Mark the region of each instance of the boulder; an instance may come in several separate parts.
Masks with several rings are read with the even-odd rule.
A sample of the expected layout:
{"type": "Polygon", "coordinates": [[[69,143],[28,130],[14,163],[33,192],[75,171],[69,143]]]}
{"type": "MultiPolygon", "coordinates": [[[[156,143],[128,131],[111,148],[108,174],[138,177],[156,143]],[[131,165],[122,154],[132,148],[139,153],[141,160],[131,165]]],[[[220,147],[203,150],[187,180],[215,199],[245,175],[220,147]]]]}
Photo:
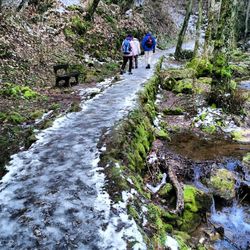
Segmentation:
{"type": "Polygon", "coordinates": [[[236,193],[235,190],[235,177],[233,173],[226,169],[213,169],[211,173],[210,178],[208,182],[208,186],[213,190],[214,194],[228,201],[233,200],[231,199],[235,198],[236,193]]]}

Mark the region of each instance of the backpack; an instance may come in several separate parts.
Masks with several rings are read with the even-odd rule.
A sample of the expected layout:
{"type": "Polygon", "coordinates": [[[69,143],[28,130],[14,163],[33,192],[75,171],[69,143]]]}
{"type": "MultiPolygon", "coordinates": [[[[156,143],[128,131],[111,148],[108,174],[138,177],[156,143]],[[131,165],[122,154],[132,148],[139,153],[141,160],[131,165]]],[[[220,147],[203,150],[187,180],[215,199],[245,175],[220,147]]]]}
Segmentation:
{"type": "Polygon", "coordinates": [[[153,44],[153,40],[151,36],[148,36],[147,40],[146,40],[145,44],[148,48],[152,48],[153,44]]]}
{"type": "Polygon", "coordinates": [[[131,45],[129,40],[125,39],[123,42],[122,49],[123,54],[127,55],[131,53],[132,49],[131,45]]]}

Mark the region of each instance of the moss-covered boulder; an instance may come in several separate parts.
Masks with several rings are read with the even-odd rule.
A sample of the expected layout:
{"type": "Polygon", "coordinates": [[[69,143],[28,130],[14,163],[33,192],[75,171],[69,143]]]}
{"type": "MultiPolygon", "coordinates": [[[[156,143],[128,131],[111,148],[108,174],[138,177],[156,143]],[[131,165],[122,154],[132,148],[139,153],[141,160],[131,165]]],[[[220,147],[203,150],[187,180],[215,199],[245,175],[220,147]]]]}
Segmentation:
{"type": "Polygon", "coordinates": [[[199,58],[194,58],[194,59],[190,61],[187,65],[187,68],[195,70],[196,74],[196,77],[208,76],[211,75],[212,70],[213,66],[210,62],[211,61],[199,58]]]}
{"type": "Polygon", "coordinates": [[[179,93],[184,93],[189,94],[193,92],[193,80],[191,79],[185,79],[177,81],[172,90],[174,91],[172,92],[179,93]]]}
{"type": "Polygon", "coordinates": [[[235,188],[235,177],[233,173],[226,169],[213,169],[208,183],[209,187],[213,190],[214,194],[226,200],[232,200],[235,196],[236,195],[235,188]]]}
{"type": "Polygon", "coordinates": [[[195,230],[199,225],[201,221],[202,215],[202,213],[209,209],[210,208],[212,203],[212,199],[211,196],[198,189],[193,186],[189,185],[185,185],[184,188],[184,211],[181,217],[177,220],[177,224],[182,231],[191,232],[195,230]]]}
{"type": "Polygon", "coordinates": [[[180,69],[169,69],[161,72],[161,76],[163,80],[164,79],[172,78],[176,80],[179,80],[189,78],[194,78],[196,71],[190,68],[182,68],[180,69]]]}

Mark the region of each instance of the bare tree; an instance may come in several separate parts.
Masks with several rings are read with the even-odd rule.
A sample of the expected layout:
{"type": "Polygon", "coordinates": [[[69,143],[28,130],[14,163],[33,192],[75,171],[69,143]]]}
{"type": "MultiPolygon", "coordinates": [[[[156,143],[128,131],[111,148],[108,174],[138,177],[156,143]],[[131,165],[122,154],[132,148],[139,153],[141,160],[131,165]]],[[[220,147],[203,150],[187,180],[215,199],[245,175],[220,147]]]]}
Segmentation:
{"type": "Polygon", "coordinates": [[[188,24],[192,10],[193,4],[193,0],[189,0],[187,5],[186,8],[186,12],[183,24],[181,30],[179,34],[176,48],[175,53],[175,58],[178,59],[181,57],[182,46],[186,31],[187,31],[188,24]]]}

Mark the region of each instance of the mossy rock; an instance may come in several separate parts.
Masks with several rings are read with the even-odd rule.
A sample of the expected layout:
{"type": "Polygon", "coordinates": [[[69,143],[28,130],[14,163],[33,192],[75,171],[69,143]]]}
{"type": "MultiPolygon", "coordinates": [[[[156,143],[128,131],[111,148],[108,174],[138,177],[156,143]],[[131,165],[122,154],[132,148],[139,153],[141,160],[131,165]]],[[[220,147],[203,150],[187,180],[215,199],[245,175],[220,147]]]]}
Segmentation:
{"type": "Polygon", "coordinates": [[[167,131],[160,129],[162,130],[156,129],[155,132],[155,137],[159,139],[168,140],[170,140],[170,137],[167,131]]]}
{"type": "Polygon", "coordinates": [[[211,174],[210,179],[208,183],[209,187],[213,190],[214,194],[226,200],[230,200],[234,199],[236,194],[235,189],[235,178],[234,174],[226,169],[214,169],[211,174]]]}
{"type": "Polygon", "coordinates": [[[163,110],[163,113],[166,115],[181,115],[185,112],[184,111],[181,107],[173,107],[171,108],[167,108],[163,110]]]}
{"type": "Polygon", "coordinates": [[[250,129],[245,129],[243,130],[235,131],[231,133],[231,135],[232,139],[240,143],[250,143],[250,129]]]}
{"type": "Polygon", "coordinates": [[[206,84],[210,85],[212,82],[212,78],[210,77],[199,77],[197,80],[197,82],[202,84],[206,84]]]}
{"type": "Polygon", "coordinates": [[[170,77],[166,77],[163,81],[162,80],[161,87],[166,90],[172,90],[173,88],[176,84],[176,80],[174,78],[170,77]]]}
{"type": "Polygon", "coordinates": [[[196,71],[196,77],[208,76],[211,75],[212,69],[213,69],[213,65],[211,64],[209,60],[207,60],[199,58],[194,58],[194,59],[190,61],[187,65],[187,69],[188,68],[192,69],[196,71]]]}
{"type": "Polygon", "coordinates": [[[184,211],[181,218],[177,220],[177,224],[180,229],[180,230],[191,233],[191,232],[195,231],[196,228],[200,225],[201,221],[201,215],[197,213],[192,212],[189,210],[184,210],[184,211]]]}
{"type": "Polygon", "coordinates": [[[170,183],[166,183],[160,190],[158,193],[160,196],[164,197],[168,196],[171,191],[172,191],[173,187],[170,183]]]}
{"type": "Polygon", "coordinates": [[[212,203],[212,197],[204,192],[198,189],[193,186],[189,185],[185,185],[184,188],[184,198],[185,210],[188,210],[192,212],[196,212],[205,211],[211,207],[212,203]]]}
{"type": "Polygon", "coordinates": [[[249,76],[250,72],[249,66],[245,64],[241,63],[242,64],[231,64],[230,67],[232,71],[233,76],[236,77],[240,77],[240,78],[242,77],[249,76]]]}
{"type": "Polygon", "coordinates": [[[189,185],[185,185],[184,188],[184,211],[182,215],[177,219],[177,224],[178,228],[182,231],[188,232],[188,233],[192,232],[198,227],[201,222],[202,214],[203,213],[210,208],[212,203],[212,199],[211,196],[193,186],[189,185]]]}
{"type": "Polygon", "coordinates": [[[175,85],[172,90],[174,90],[172,91],[176,93],[180,93],[191,94],[193,91],[193,80],[191,79],[185,79],[177,81],[175,85]]]}
{"type": "Polygon", "coordinates": [[[161,72],[160,76],[161,76],[162,79],[166,79],[171,78],[176,80],[180,80],[190,78],[194,78],[196,74],[196,71],[194,69],[188,68],[184,68],[180,69],[171,69],[161,72]]]}

